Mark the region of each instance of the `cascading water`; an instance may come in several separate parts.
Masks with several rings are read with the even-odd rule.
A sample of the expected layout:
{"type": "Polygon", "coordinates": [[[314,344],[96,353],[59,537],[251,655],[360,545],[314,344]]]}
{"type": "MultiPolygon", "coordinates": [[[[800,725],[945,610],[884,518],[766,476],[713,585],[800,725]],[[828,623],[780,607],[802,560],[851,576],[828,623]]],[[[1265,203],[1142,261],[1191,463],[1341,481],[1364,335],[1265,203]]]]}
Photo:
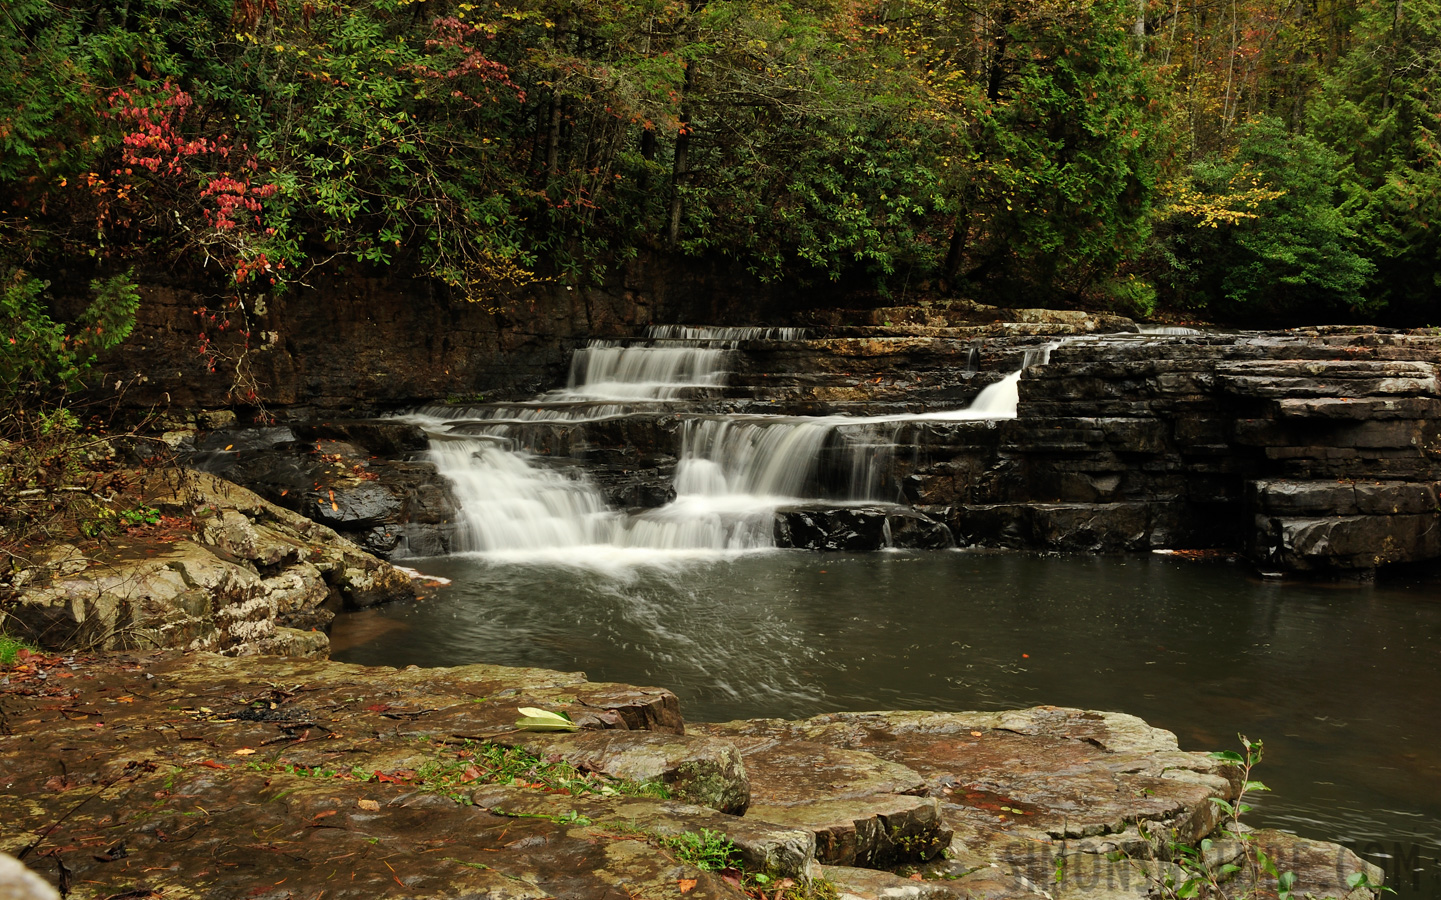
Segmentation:
{"type": "MultiPolygon", "coordinates": [[[[464,515],[452,549],[506,557],[534,557],[578,563],[615,564],[690,553],[745,552],[772,548],[775,511],[784,506],[883,502],[879,476],[888,469],[896,429],[903,423],[925,420],[1014,418],[1021,369],[983,391],[969,409],[922,415],[797,417],[764,415],[698,416],[684,420],[674,478],[675,500],[659,508],[630,513],[609,507],[598,487],[575,466],[560,468],[539,446],[564,454],[569,445],[556,435],[579,424],[617,418],[669,405],[684,396],[722,387],[738,341],[803,339],[803,329],[711,329],[663,325],[652,329],[645,342],[634,346],[596,341],[574,354],[567,387],[526,403],[462,409],[438,405],[425,408],[407,418],[433,432],[431,458],[453,486],[464,515]]],[[[1021,368],[1048,362],[1050,345],[1027,351],[1021,368]]]]}

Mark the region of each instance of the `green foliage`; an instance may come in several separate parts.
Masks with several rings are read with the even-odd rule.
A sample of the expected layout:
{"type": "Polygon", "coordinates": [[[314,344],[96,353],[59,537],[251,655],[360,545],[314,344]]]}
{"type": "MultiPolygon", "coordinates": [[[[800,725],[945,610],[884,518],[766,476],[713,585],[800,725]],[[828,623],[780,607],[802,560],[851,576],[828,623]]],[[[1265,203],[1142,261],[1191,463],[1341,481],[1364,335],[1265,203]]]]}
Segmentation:
{"type": "Polygon", "coordinates": [[[1401,5],[1361,5],[1350,50],[1322,80],[1318,97],[1310,109],[1311,131],[1344,162],[1341,174],[1356,185],[1356,204],[1361,210],[1360,238],[1375,266],[1367,288],[1378,303],[1390,304],[1400,320],[1427,324],[1441,312],[1441,238],[1433,224],[1441,219],[1441,56],[1441,4],[1433,0],[1412,0],[1401,5]]]}
{"type": "Polygon", "coordinates": [[[349,3],[14,0],[0,14],[0,139],[0,265],[44,272],[82,256],[117,265],[185,267],[233,306],[323,268],[396,266],[445,281],[457,297],[513,306],[536,281],[594,282],[645,251],[728,257],[762,277],[876,290],[980,293],[1027,303],[1093,302],[1143,314],[1167,303],[1245,319],[1291,320],[1305,315],[1372,315],[1389,303],[1398,317],[1432,318],[1441,294],[1437,137],[1441,135],[1441,0],[1410,0],[1395,6],[1241,0],[1220,11],[1193,1],[1139,7],[1131,0],[866,0],[620,0],[602,5],[535,0],[359,0],[349,3]]]}
{"type": "Polygon", "coordinates": [[[18,655],[22,650],[30,652],[39,652],[39,648],[23,640],[11,637],[0,632],[0,667],[13,666],[17,661],[18,655]]]}
{"type": "Polygon", "coordinates": [[[659,845],[671,853],[679,860],[704,871],[718,871],[735,867],[739,858],[739,851],[731,840],[722,833],[703,828],[698,832],[685,832],[675,836],[658,838],[659,845]]]}
{"type": "Polygon", "coordinates": [[[117,515],[122,525],[126,527],[139,527],[157,524],[161,521],[161,515],[158,509],[145,505],[119,511],[117,515]]]}
{"type": "Polygon", "coordinates": [[[16,269],[6,275],[0,290],[0,376],[0,399],[8,398],[13,403],[17,398],[79,387],[96,358],[96,354],[123,341],[133,328],[139,297],[128,273],[90,282],[94,298],[71,328],[51,320],[42,298],[47,285],[16,269]]]}
{"type": "MultiPolygon", "coordinates": [[[[1292,900],[1296,877],[1294,873],[1279,871],[1274,860],[1256,846],[1255,834],[1241,824],[1241,817],[1253,808],[1244,799],[1253,792],[1270,790],[1263,783],[1251,779],[1251,771],[1263,758],[1263,743],[1239,736],[1245,753],[1230,751],[1213,752],[1209,756],[1239,768],[1241,786],[1235,799],[1210,798],[1223,817],[1216,831],[1193,846],[1172,835],[1170,839],[1160,841],[1163,858],[1169,863],[1158,868],[1142,865],[1153,885],[1153,893],[1166,900],[1190,900],[1195,897],[1210,900],[1262,900],[1269,897],[1292,900]],[[1237,852],[1225,853],[1217,841],[1230,843],[1237,852]]],[[[1143,827],[1142,836],[1150,837],[1143,827]]]]}
{"type": "Polygon", "coordinates": [[[1080,293],[1114,273],[1148,236],[1150,199],[1156,179],[1160,123],[1152,104],[1154,89],[1133,50],[1125,25],[1135,6],[1098,0],[1086,3],[1025,5],[1002,12],[1004,43],[991,55],[984,93],[977,98],[977,156],[966,190],[969,233],[964,239],[975,261],[970,278],[996,278],[1026,287],[1031,294],[1080,293]]]}
{"type": "Polygon", "coordinates": [[[1278,120],[1263,116],[1243,127],[1237,152],[1233,158],[1208,157],[1193,164],[1190,176],[1196,192],[1216,207],[1227,207],[1226,194],[1233,193],[1239,175],[1250,172],[1270,190],[1256,195],[1252,213],[1228,219],[1199,216],[1196,206],[1177,210],[1168,227],[1169,270],[1163,274],[1176,303],[1242,321],[1277,321],[1305,310],[1314,315],[1323,309],[1328,316],[1366,313],[1375,307],[1367,288],[1375,267],[1365,253],[1360,234],[1367,220],[1366,210],[1348,183],[1337,183],[1336,174],[1346,169],[1341,157],[1308,135],[1288,133],[1278,120]]]}

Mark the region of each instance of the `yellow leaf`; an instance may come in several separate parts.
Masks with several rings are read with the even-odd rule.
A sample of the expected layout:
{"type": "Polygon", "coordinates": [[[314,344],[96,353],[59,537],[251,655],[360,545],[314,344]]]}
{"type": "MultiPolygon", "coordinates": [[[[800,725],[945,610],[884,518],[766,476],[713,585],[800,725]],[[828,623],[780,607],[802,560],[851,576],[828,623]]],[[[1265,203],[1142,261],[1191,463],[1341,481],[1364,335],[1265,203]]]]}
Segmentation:
{"type": "Polygon", "coordinates": [[[254,754],[256,751],[250,748],[241,748],[234,751],[234,755],[246,756],[254,754]]]}
{"type": "Polygon", "coordinates": [[[361,809],[374,812],[375,811],[379,811],[380,807],[379,803],[376,801],[368,799],[361,799],[357,801],[357,806],[361,809]]]}

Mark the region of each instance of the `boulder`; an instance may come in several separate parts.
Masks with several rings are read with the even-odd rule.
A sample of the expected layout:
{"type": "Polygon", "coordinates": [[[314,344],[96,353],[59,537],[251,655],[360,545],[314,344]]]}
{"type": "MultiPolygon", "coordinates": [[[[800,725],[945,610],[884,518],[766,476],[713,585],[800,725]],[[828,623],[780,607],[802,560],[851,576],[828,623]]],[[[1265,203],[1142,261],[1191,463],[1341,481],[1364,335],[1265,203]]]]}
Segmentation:
{"type": "Polygon", "coordinates": [[[26,575],[4,616],[5,628],[44,647],[109,649],[173,647],[246,655],[277,653],[311,656],[328,654],[327,628],[336,611],[416,596],[410,576],[354,546],[326,527],[263,500],[252,492],[212,475],[175,469],[139,474],[135,489],[140,501],[195,528],[151,543],[142,536],[117,539],[84,559],[68,551],[51,566],[26,575]]]}

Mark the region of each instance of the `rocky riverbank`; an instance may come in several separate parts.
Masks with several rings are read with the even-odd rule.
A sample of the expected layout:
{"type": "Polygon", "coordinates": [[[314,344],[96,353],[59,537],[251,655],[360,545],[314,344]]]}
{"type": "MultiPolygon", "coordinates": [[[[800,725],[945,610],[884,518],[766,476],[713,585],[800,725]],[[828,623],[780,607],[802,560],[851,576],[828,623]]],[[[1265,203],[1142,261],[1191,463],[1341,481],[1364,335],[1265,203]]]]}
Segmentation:
{"type": "Polygon", "coordinates": [[[177,648],[218,651],[233,655],[328,656],[328,626],[337,611],[417,596],[410,575],[364,551],[318,522],[270,503],[246,489],[214,476],[183,469],[120,472],[110,480],[125,486],[121,499],[158,521],[155,526],[134,528],[110,537],[42,548],[27,567],[7,574],[7,594],[0,606],[0,631],[43,647],[96,649],[177,648]]]}
{"type": "MultiPolygon", "coordinates": [[[[430,670],[366,668],[320,660],[163,653],[28,657],[0,672],[0,847],[74,897],[537,898],[798,896],[876,898],[1136,898],[1165,893],[1165,878],[1188,878],[1179,850],[1217,832],[1220,801],[1236,798],[1240,769],[1210,755],[1181,751],[1172,735],[1126,715],[1045,707],[1005,712],[839,713],[796,722],[765,720],[687,726],[675,695],[663,689],[587,682],[581,674],[482,666],[430,670]],[[521,706],[567,713],[582,730],[548,734],[516,731],[521,706]]],[[[1257,847],[1297,876],[1296,889],[1321,897],[1368,898],[1381,873],[1342,848],[1274,832],[1253,832],[1246,841],[1215,840],[1203,856],[1210,871],[1241,879],[1257,847]]]]}

